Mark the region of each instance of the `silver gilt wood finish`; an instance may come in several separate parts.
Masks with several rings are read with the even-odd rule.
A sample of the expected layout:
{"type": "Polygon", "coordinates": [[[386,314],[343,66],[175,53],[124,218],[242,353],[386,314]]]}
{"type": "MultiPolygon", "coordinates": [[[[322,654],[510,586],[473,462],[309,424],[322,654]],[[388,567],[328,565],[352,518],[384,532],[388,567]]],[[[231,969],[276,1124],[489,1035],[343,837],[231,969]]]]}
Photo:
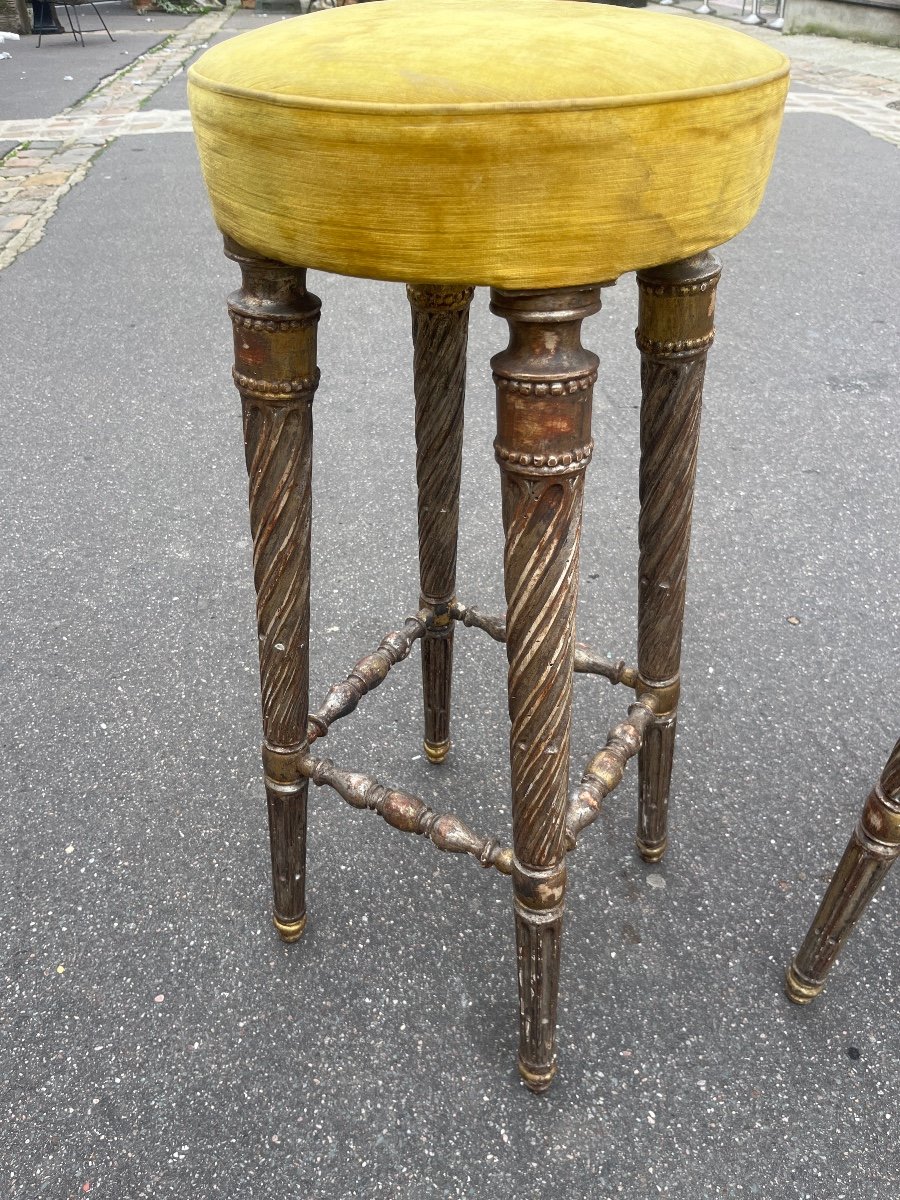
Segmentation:
{"type": "Polygon", "coordinates": [[[636,341],[641,354],[642,383],[639,545],[638,628],[638,696],[650,691],[657,699],[657,716],[647,729],[639,757],[639,805],[637,847],[645,861],[657,862],[666,850],[669,795],[675,742],[687,573],[703,385],[707,351],[713,340],[715,296],[721,266],[708,251],[689,259],[638,273],[639,313],[636,341]]]}
{"type": "Polygon", "coordinates": [[[469,308],[474,289],[420,285],[407,287],[412,313],[414,355],[415,424],[417,448],[418,521],[421,606],[433,608],[434,620],[422,639],[422,669],[424,716],[424,750],[431,763],[443,763],[450,748],[450,710],[453,652],[453,623],[449,614],[455,591],[466,362],[469,308]]]}
{"type": "Polygon", "coordinates": [[[306,290],[306,271],[257,257],[226,239],[226,254],[240,264],[244,286],[229,298],[235,353],[234,379],[242,399],[256,596],[263,731],[262,753],[269,820],[275,926],[284,941],[296,941],[306,926],[305,887],[307,780],[299,765],[307,747],[312,418],[312,401],[317,384],[316,331],[321,302],[306,290]]]}
{"type": "Polygon", "coordinates": [[[565,848],[575,626],[584,477],[591,455],[591,405],[598,358],[580,345],[581,322],[600,307],[599,287],[548,291],[492,291],[492,310],[508,321],[510,346],[491,360],[497,392],[496,456],[501,470],[505,549],[506,631],[513,835],[513,873],[520,1009],[519,1071],[528,1088],[539,1093],[549,1087],[556,1070],[556,1026],[563,913],[566,879],[565,848]]]}

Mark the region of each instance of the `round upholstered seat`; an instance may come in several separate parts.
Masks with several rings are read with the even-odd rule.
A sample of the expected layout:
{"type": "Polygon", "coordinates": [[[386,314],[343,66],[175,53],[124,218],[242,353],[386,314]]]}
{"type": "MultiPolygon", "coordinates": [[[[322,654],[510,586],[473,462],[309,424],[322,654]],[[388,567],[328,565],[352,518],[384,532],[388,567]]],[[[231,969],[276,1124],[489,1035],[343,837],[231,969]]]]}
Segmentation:
{"type": "Polygon", "coordinates": [[[253,251],[292,264],[381,279],[539,288],[611,279],[628,270],[681,259],[731,238],[751,220],[760,202],[772,162],[788,83],[788,62],[779,52],[743,34],[672,15],[559,0],[385,0],[316,13],[244,34],[212,48],[190,69],[189,95],[202,166],[217,223],[224,232],[253,251]]]}

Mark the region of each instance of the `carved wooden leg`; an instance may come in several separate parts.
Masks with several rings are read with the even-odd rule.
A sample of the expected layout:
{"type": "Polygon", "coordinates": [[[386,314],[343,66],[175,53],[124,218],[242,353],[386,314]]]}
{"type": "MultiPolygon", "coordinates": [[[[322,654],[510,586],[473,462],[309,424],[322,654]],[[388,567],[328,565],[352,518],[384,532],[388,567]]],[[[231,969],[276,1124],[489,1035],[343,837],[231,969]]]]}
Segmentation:
{"type": "Polygon", "coordinates": [[[565,839],[576,605],[584,475],[591,453],[591,404],[598,359],[580,345],[581,322],[600,307],[599,287],[545,291],[492,291],[492,310],[510,323],[510,347],[492,359],[497,395],[498,433],[495,448],[501,470],[505,552],[505,572],[513,834],[513,873],[521,1024],[518,1065],[526,1086],[537,1092],[547,1089],[556,1071],[556,1014],[565,883],[565,839]]]}
{"type": "Polygon", "coordinates": [[[818,995],[824,986],[827,974],[869,902],[877,891],[889,869],[900,854],[900,740],[893,750],[877,784],[868,796],[859,821],[827,890],[802,946],[786,972],[786,990],[789,998],[799,1004],[807,1004],[818,995]]]}
{"type": "Polygon", "coordinates": [[[680,686],[680,659],[691,521],[703,382],[707,350],[712,342],[715,295],[721,266],[709,252],[685,260],[638,273],[639,315],[636,338],[641,354],[642,381],[638,614],[638,693],[652,691],[660,699],[660,715],[648,728],[639,758],[639,811],[637,847],[645,861],[657,862],[666,850],[668,803],[680,686]]]}
{"type": "Polygon", "coordinates": [[[431,763],[442,763],[450,748],[450,706],[453,648],[453,625],[449,612],[455,589],[468,315],[474,289],[415,284],[407,288],[413,316],[415,415],[417,454],[418,514],[421,604],[433,607],[437,615],[433,626],[422,639],[422,668],[425,727],[424,750],[431,763]]]}
{"type": "Polygon", "coordinates": [[[297,941],[305,927],[305,863],[307,782],[298,765],[307,750],[309,599],[311,496],[312,401],[318,378],[316,363],[316,328],[321,302],[306,290],[304,270],[261,259],[226,239],[226,254],[240,264],[244,286],[228,299],[235,344],[234,379],[242,397],[257,605],[263,732],[262,754],[268,806],[274,897],[274,924],[284,941],[297,941]]]}

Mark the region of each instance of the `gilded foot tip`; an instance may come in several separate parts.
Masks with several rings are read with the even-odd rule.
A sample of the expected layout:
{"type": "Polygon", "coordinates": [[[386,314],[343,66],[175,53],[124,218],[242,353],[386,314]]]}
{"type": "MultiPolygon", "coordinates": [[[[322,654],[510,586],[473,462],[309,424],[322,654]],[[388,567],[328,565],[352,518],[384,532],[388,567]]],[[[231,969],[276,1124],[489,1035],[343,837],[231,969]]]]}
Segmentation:
{"type": "Polygon", "coordinates": [[[537,1066],[533,1064],[526,1064],[520,1057],[517,1064],[520,1075],[527,1088],[535,1094],[540,1094],[548,1090],[557,1072],[557,1064],[555,1060],[550,1064],[543,1066],[537,1066]]]}
{"type": "Polygon", "coordinates": [[[636,839],[636,847],[642,860],[651,864],[659,862],[665,853],[667,848],[667,837],[664,837],[662,841],[651,845],[643,842],[640,838],[636,839]]]}
{"type": "Polygon", "coordinates": [[[429,761],[434,764],[440,764],[445,760],[448,754],[451,744],[449,739],[439,743],[432,743],[427,740],[423,740],[423,747],[426,755],[429,761]]]}
{"type": "Polygon", "coordinates": [[[282,921],[277,916],[273,916],[273,923],[283,941],[287,943],[293,943],[300,939],[305,930],[307,922],[307,917],[305,913],[303,916],[296,920],[290,921],[282,921]]]}
{"type": "Polygon", "coordinates": [[[794,961],[786,968],[785,977],[785,991],[788,998],[797,1005],[806,1005],[816,998],[823,989],[824,983],[813,983],[800,976],[796,969],[794,961]]]}

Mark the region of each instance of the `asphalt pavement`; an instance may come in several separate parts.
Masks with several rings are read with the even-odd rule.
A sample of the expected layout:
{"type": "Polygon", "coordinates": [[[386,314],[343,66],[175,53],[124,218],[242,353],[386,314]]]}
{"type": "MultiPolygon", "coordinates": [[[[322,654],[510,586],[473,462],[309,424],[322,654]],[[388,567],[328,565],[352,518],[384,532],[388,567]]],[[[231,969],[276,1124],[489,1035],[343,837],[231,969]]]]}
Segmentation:
{"type": "MultiPolygon", "coordinates": [[[[1,271],[0,690],[0,1194],[14,1198],[390,1198],[894,1200],[899,1191],[896,897],[900,878],[889,878],[815,1005],[798,1010],[782,996],[782,974],[900,727],[900,441],[897,219],[900,149],[849,120],[823,75],[835,111],[789,111],[766,201],[754,225],[727,247],[705,397],[669,855],[651,868],[634,855],[636,776],[633,768],[571,860],[560,1019],[560,1077],[546,1097],[534,1098],[517,1081],[515,966],[508,883],[351,809],[326,789],[311,793],[307,935],[284,947],[271,927],[267,838],[258,756],[259,722],[245,472],[224,295],[239,283],[210,218],[189,133],[118,136],[60,201],[40,240],[1,271]]],[[[314,700],[417,605],[410,320],[403,287],[314,274],[310,285],[323,299],[316,437],[311,676],[314,700]]],[[[441,769],[422,759],[416,655],[328,737],[329,753],[509,838],[504,652],[476,630],[457,636],[453,753],[441,769]]],[[[583,547],[579,634],[601,651],[634,660],[639,383],[634,280],[622,278],[584,333],[601,358],[583,547]]],[[[460,598],[490,611],[502,606],[500,517],[489,359],[505,338],[479,290],[472,315],[459,577],[460,598]]],[[[598,679],[577,679],[573,777],[626,708],[627,696],[598,679]]],[[[13,115],[38,116],[39,96],[17,90],[13,115]]],[[[181,108],[180,74],[151,106],[181,108]]],[[[239,13],[231,29],[265,19],[239,13]]],[[[65,63],[60,38],[45,50],[65,63]]]]}
{"type": "MultiPolygon", "coordinates": [[[[171,33],[191,23],[192,16],[160,12],[140,14],[125,3],[100,3],[98,7],[114,39],[112,43],[104,32],[86,34],[84,47],[75,43],[70,32],[43,37],[39,48],[36,37],[23,37],[17,42],[4,42],[2,49],[11,54],[11,59],[0,63],[0,79],[4,85],[0,119],[50,116],[85,96],[105,77],[126,65],[158,44],[171,33]]],[[[83,27],[101,27],[86,4],[80,12],[83,27]]]]}

